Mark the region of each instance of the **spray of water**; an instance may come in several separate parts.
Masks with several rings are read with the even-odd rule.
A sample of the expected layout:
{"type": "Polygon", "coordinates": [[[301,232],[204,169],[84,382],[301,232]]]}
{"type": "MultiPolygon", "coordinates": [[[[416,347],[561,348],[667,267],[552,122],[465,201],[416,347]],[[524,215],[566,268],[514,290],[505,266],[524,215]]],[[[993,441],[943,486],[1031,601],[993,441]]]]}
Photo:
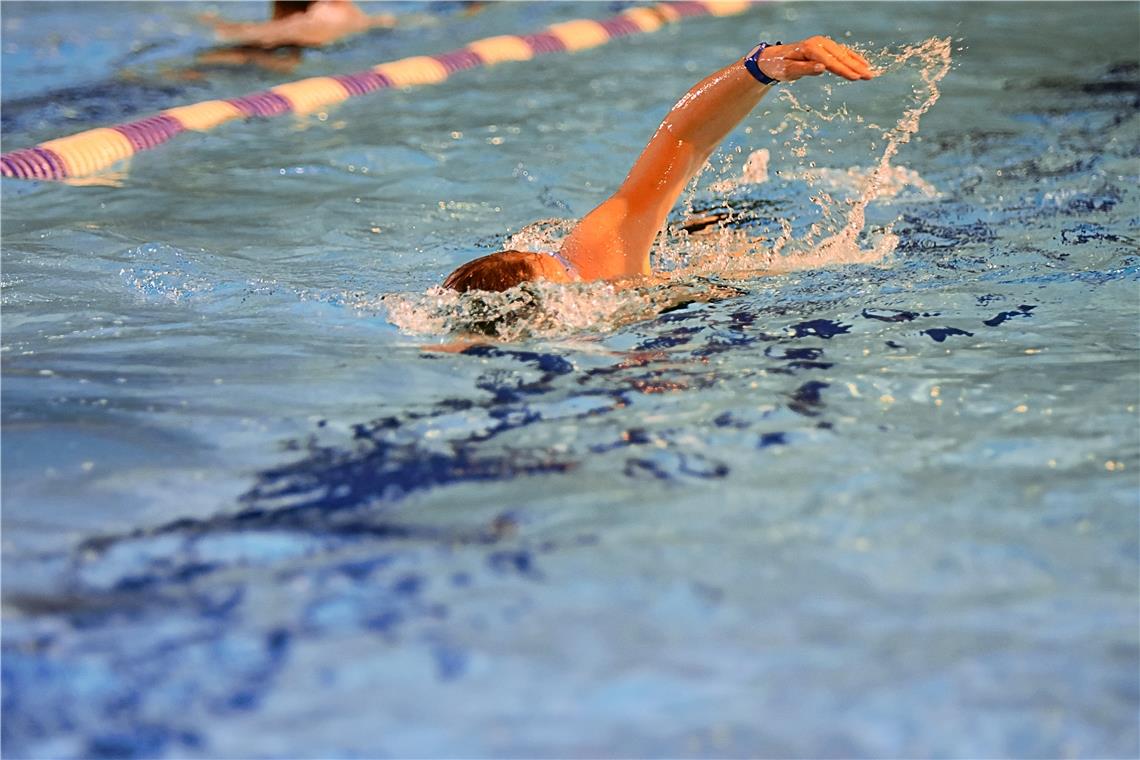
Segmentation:
{"type": "Polygon", "coordinates": [[[858,198],[852,203],[843,228],[837,233],[823,240],[813,251],[813,257],[820,265],[827,264],[873,261],[881,259],[893,251],[898,243],[889,226],[870,249],[861,249],[858,244],[858,238],[865,228],[867,205],[880,196],[894,174],[891,164],[901,145],[907,143],[918,131],[920,118],[935,104],[941,94],[937,85],[950,69],[950,39],[930,39],[922,45],[910,48],[895,57],[892,67],[896,67],[912,57],[918,57],[923,64],[918,71],[925,85],[925,95],[920,102],[905,111],[892,130],[885,135],[886,143],[874,170],[869,175],[858,198]]]}
{"type": "MultiPolygon", "coordinates": [[[[893,128],[886,130],[850,114],[845,103],[833,109],[805,105],[790,88],[781,92],[789,107],[786,117],[771,133],[784,136],[784,153],[801,161],[799,167],[779,173],[782,180],[801,180],[810,188],[809,201],[818,208],[818,219],[797,236],[789,219],[778,218],[779,231],[773,239],[744,235],[728,226],[733,217],[726,217],[725,224],[703,239],[686,238],[674,229],[669,255],[661,257],[674,265],[665,267],[679,274],[718,274],[732,278],[734,271],[742,276],[763,271],[780,272],[833,265],[881,262],[894,251],[898,241],[889,224],[872,236],[865,235],[867,206],[876,200],[894,196],[909,186],[925,197],[937,197],[937,190],[910,169],[892,164],[901,146],[918,132],[920,119],[939,98],[938,84],[950,69],[950,39],[932,39],[896,52],[882,51],[872,57],[884,75],[915,60],[922,83],[914,89],[915,101],[902,112],[893,128]],[[822,150],[821,126],[836,122],[850,124],[852,133],[858,129],[881,134],[882,147],[871,168],[853,167],[844,170],[819,166],[813,156],[822,150]]],[[[770,173],[768,150],[762,149],[750,154],[740,178],[714,183],[709,189],[726,193],[743,184],[766,182],[770,173]]],[[[824,94],[830,100],[830,86],[824,86],[824,94]]]]}
{"type": "MultiPolygon", "coordinates": [[[[929,197],[938,193],[912,170],[891,164],[900,148],[918,132],[920,118],[939,100],[939,83],[950,70],[950,39],[933,39],[895,51],[881,51],[869,56],[883,76],[916,62],[920,81],[913,89],[914,96],[890,130],[851,114],[844,103],[830,109],[831,85],[824,85],[825,105],[805,106],[788,88],[780,91],[789,108],[784,120],[769,132],[783,139],[784,153],[801,163],[793,170],[779,173],[781,178],[805,181],[818,214],[806,230],[799,230],[785,216],[777,216],[778,233],[765,237],[731,225],[735,215],[731,210],[701,235],[688,235],[676,224],[659,237],[653,252],[655,268],[666,273],[650,285],[624,289],[605,282],[568,285],[530,282],[504,293],[455,293],[435,287],[421,294],[393,294],[381,299],[389,319],[407,334],[440,336],[472,333],[507,340],[605,332],[687,302],[717,300],[742,292],[726,280],[745,286],[757,276],[825,266],[883,262],[899,242],[890,225],[867,232],[867,206],[908,186],[929,197]],[[870,167],[839,169],[819,166],[815,156],[831,152],[820,135],[825,125],[833,129],[838,124],[873,134],[870,167]]],[[[550,218],[530,225],[504,241],[504,249],[556,250],[575,222],[550,218]]],[[[739,186],[767,181],[770,173],[768,150],[751,152],[737,177],[714,182],[709,189],[723,194],[739,186]]],[[[696,182],[684,198],[683,211],[692,214],[696,182]]],[[[737,160],[731,150],[722,164],[731,171],[737,160]]],[[[361,308],[374,309],[373,300],[361,308]]]]}

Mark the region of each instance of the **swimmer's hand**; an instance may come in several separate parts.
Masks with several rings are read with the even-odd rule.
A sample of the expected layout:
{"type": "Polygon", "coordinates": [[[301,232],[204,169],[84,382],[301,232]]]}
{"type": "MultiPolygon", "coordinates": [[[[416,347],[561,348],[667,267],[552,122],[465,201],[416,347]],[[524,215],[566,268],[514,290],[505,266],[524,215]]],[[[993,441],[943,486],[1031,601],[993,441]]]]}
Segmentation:
{"type": "Polygon", "coordinates": [[[814,36],[799,42],[765,47],[756,62],[762,72],[772,78],[782,82],[790,82],[806,76],[816,76],[828,71],[849,80],[870,80],[876,75],[867,60],[851,49],[823,36],[814,36]]]}

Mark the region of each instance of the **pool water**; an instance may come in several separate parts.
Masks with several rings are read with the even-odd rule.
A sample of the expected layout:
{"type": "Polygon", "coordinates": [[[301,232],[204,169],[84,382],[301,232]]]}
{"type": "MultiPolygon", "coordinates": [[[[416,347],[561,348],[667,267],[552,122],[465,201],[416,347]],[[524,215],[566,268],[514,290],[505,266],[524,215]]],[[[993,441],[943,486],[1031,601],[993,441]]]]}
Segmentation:
{"type": "MultiPolygon", "coordinates": [[[[358,98],[320,116],[237,122],[177,139],[90,185],[4,181],[3,200],[3,754],[13,757],[646,756],[976,756],[1135,757],[1140,751],[1140,459],[1139,52],[1135,3],[805,4],[761,4],[739,18],[697,19],[591,50],[457,74],[441,85],[358,98]],[[664,236],[657,262],[680,273],[671,285],[621,293],[602,285],[534,288],[509,340],[445,352],[473,308],[500,318],[517,296],[479,305],[432,290],[452,268],[519,235],[535,240],[581,216],[612,191],[666,110],[692,83],[765,39],[797,39],[817,32],[857,45],[888,69],[874,82],[803,81],[772,94],[725,144],[674,215],[726,209],[734,215],[709,237],[664,236]],[[792,265],[790,274],[727,276],[726,246],[759,237],[745,269],[792,265]],[[856,226],[862,233],[841,251],[823,242],[856,226]],[[866,199],[865,225],[848,217],[866,199]]],[[[3,4],[3,137],[5,150],[186,104],[540,28],[560,20],[607,17],[625,4],[496,3],[471,16],[458,4],[372,4],[417,20],[308,55],[291,75],[197,67],[193,56],[210,42],[193,18],[209,4],[3,4]]],[[[230,17],[258,18],[259,3],[219,6],[230,17]]]]}

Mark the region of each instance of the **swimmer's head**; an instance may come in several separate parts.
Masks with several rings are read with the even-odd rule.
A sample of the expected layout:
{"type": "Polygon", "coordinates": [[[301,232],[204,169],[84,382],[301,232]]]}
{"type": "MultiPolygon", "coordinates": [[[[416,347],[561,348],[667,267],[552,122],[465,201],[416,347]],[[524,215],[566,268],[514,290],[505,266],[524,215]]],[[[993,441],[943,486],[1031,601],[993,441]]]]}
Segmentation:
{"type": "Polygon", "coordinates": [[[444,281],[443,286],[460,292],[472,290],[491,291],[505,291],[524,282],[543,280],[555,282],[571,282],[573,278],[555,257],[543,254],[510,250],[500,252],[479,258],[460,266],[444,281]]]}

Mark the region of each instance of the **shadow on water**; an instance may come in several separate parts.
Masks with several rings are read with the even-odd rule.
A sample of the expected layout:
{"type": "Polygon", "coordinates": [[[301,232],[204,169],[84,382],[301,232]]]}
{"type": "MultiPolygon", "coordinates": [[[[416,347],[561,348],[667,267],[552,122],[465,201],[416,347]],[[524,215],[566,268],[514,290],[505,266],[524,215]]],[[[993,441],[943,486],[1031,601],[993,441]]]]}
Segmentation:
{"type": "MultiPolygon", "coordinates": [[[[140,757],[202,748],[196,714],[223,715],[254,710],[274,687],[298,639],[354,631],[395,643],[405,641],[429,653],[441,681],[462,677],[469,656],[439,632],[450,614],[447,599],[471,587],[507,583],[542,583],[541,556],[600,540],[589,533],[535,543],[520,535],[517,520],[507,511],[472,529],[442,528],[396,520],[386,508],[412,493],[459,484],[567,472],[579,464],[573,454],[495,449],[498,437],[545,421],[540,402],[566,396],[592,401],[572,418],[599,416],[628,406],[638,394],[675,393],[705,388],[716,379],[704,363],[709,354],[762,341],[776,345],[794,340],[754,330],[754,314],[736,309],[710,333],[699,312],[666,314],[645,332],[653,334],[612,365],[577,371],[564,355],[499,346],[477,346],[464,353],[491,365],[475,382],[478,397],[446,399],[425,410],[355,424],[350,446],[327,446],[312,440],[288,442],[287,451],[302,453],[298,460],[261,472],[238,512],[201,520],[178,520],[152,529],[86,540],[70,556],[44,560],[61,574],[61,593],[8,595],[4,603],[31,621],[29,630],[7,629],[3,661],[5,746],[14,747],[86,726],[79,755],[90,757],[140,757]],[[288,623],[251,628],[240,622],[265,584],[290,589],[288,623]],[[414,428],[458,417],[478,420],[471,428],[429,449],[414,428]],[[132,640],[130,657],[111,656],[84,637],[101,629],[132,640]],[[162,722],[147,718],[147,706],[176,694],[187,709],[169,712],[162,722]],[[473,550],[483,561],[439,575],[451,557],[473,550]],[[76,678],[94,684],[95,696],[74,697],[76,678]],[[64,627],[36,628],[37,618],[65,621],[64,627]],[[208,664],[213,676],[205,679],[194,669],[208,664]],[[149,627],[157,618],[165,621],[161,632],[149,627]]],[[[718,479],[729,474],[726,464],[683,454],[674,460],[639,455],[641,449],[654,449],[659,435],[632,428],[578,456],[623,450],[622,473],[630,479],[718,479]]],[[[791,374],[825,367],[821,351],[787,347],[769,354],[770,371],[791,374]]],[[[808,383],[788,400],[789,407],[813,416],[822,412],[821,383],[808,383]]],[[[787,444],[782,432],[757,435],[757,448],[787,444]]],[[[750,423],[721,415],[714,424],[746,428],[750,423]]],[[[819,322],[795,334],[819,334],[819,322]]]]}
{"type": "MultiPolygon", "coordinates": [[[[710,357],[747,349],[752,357],[738,376],[795,377],[812,372],[836,373],[836,363],[828,359],[825,344],[858,335],[857,322],[920,323],[942,317],[938,312],[867,306],[853,314],[850,322],[821,318],[794,320],[803,308],[774,305],[755,310],[730,301],[664,314],[641,329],[647,335],[608,365],[578,370],[567,356],[500,345],[474,345],[461,354],[489,366],[474,381],[476,396],[443,399],[429,407],[351,425],[350,441],[330,444],[322,441],[325,420],[310,437],[286,441],[282,448],[293,460],[257,473],[254,486],[238,498],[239,509],[204,519],[182,519],[125,534],[89,538],[74,550],[78,563],[115,553],[119,546],[176,539],[191,543],[217,536],[260,533],[298,536],[315,544],[357,541],[492,544],[512,535],[510,515],[498,515],[486,526],[472,530],[413,525],[391,508],[412,494],[464,484],[573,473],[589,456],[621,449],[630,455],[621,468],[625,475],[683,482],[690,478],[717,479],[730,475],[729,465],[714,459],[680,455],[673,466],[649,465],[637,455],[640,447],[656,448],[672,431],[650,433],[640,428],[622,428],[614,439],[583,447],[523,448],[500,443],[510,433],[553,422],[580,421],[611,414],[635,404],[638,396],[695,392],[711,388],[724,380],[724,371],[710,365],[710,357]],[[574,402],[577,411],[565,412],[565,403],[574,402]]],[[[179,564],[160,552],[151,563],[162,572],[127,575],[104,587],[115,592],[134,591],[190,581],[223,565],[179,564]]],[[[829,382],[806,378],[772,401],[823,429],[834,427],[826,418],[829,382]]],[[[972,337],[979,328],[995,328],[1012,319],[1032,318],[1036,305],[1026,304],[969,321],[970,329],[950,325],[922,327],[908,333],[941,343],[954,336],[972,337]]],[[[746,430],[755,424],[725,411],[709,421],[711,426],[746,430]]],[[[756,448],[790,443],[785,431],[766,430],[756,434],[756,448]]],[[[65,608],[43,600],[8,598],[9,603],[25,609],[65,608]]],[[[427,353],[422,361],[441,361],[441,355],[427,353]]],[[[967,224],[960,234],[973,237],[976,231],[967,224]]],[[[888,348],[906,348],[890,340],[888,348]]]]}
{"type": "MultiPolygon", "coordinates": [[[[458,528],[418,522],[394,507],[411,494],[463,484],[572,473],[585,457],[612,456],[624,479],[679,484],[729,478],[731,466],[710,456],[670,449],[671,431],[631,427],[581,449],[517,450],[500,444],[508,433],[547,423],[612,414],[654,394],[687,393],[709,388],[722,379],[709,357],[746,349],[754,359],[746,371],[785,379],[776,402],[806,426],[826,430],[838,424],[827,415],[834,383],[811,375],[836,370],[827,346],[859,335],[861,325],[922,323],[938,313],[866,306],[846,320],[797,318],[802,309],[776,305],[759,310],[724,302],[662,315],[641,330],[645,337],[610,364],[579,370],[567,356],[500,345],[471,346],[463,356],[488,365],[473,383],[479,394],[442,400],[427,408],[355,424],[348,444],[321,444],[317,435],[285,444],[294,460],[261,472],[235,512],[201,520],[177,520],[151,529],[88,539],[67,556],[44,559],[59,572],[61,593],[8,595],[4,603],[30,620],[27,631],[7,633],[3,659],[5,743],[14,746],[89,724],[81,755],[93,757],[139,757],[201,748],[195,713],[220,715],[254,710],[273,689],[298,640],[351,631],[420,648],[430,656],[440,681],[463,677],[470,655],[442,634],[452,613],[450,599],[476,586],[543,583],[543,556],[599,542],[600,536],[584,532],[555,541],[527,539],[515,514],[504,510],[474,527],[458,528]],[[289,590],[284,621],[261,627],[241,623],[266,586],[289,590]],[[110,658],[82,634],[101,630],[132,638],[131,656],[110,658]],[[195,709],[170,713],[163,723],[145,718],[146,705],[176,693],[195,709]],[[83,701],[69,695],[77,677],[99,684],[97,697],[83,701]],[[425,429],[457,431],[428,445],[422,434],[425,429]],[[579,402],[578,412],[547,413],[567,401],[579,402]],[[36,619],[63,620],[67,625],[37,629],[36,619]],[[194,668],[208,662],[215,675],[205,680],[194,668]],[[455,568],[456,557],[481,558],[455,568]],[[140,683],[159,684],[143,697],[140,683]],[[165,621],[163,630],[149,628],[157,618],[165,621]],[[45,714],[40,699],[55,706],[45,714]]],[[[794,436],[729,410],[708,421],[711,429],[727,429],[752,437],[755,450],[796,445],[794,436]]],[[[1032,318],[1032,305],[970,321],[994,329],[1012,318],[1032,318]]]]}

